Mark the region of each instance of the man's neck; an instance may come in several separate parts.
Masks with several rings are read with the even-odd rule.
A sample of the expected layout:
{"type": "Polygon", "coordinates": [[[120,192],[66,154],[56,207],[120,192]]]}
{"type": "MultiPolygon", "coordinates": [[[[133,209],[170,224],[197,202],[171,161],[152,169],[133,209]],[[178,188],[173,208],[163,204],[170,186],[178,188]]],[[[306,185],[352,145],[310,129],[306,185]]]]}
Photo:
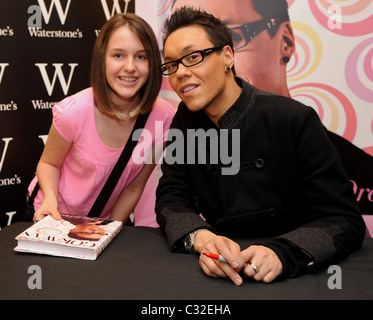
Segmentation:
{"type": "Polygon", "coordinates": [[[242,88],[238,85],[233,76],[232,76],[223,90],[207,108],[205,108],[205,112],[213,123],[219,128],[219,120],[229,109],[237,100],[242,92],[242,88]]]}

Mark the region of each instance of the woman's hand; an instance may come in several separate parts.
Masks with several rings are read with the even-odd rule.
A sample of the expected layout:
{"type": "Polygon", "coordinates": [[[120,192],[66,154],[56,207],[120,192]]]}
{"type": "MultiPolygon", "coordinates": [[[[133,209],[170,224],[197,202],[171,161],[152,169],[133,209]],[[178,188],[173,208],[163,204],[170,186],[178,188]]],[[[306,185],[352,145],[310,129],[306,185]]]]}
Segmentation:
{"type": "Polygon", "coordinates": [[[51,204],[44,201],[43,202],[39,208],[34,214],[33,221],[36,222],[42,219],[46,216],[48,215],[52,216],[55,220],[60,220],[62,219],[60,214],[58,211],[56,206],[51,204]]]}

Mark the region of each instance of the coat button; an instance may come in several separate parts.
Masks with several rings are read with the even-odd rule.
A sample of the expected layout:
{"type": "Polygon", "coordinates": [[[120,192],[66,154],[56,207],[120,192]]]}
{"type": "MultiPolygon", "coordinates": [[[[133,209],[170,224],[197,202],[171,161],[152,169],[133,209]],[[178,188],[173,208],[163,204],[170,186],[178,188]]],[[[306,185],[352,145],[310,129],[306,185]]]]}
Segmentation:
{"type": "Polygon", "coordinates": [[[264,160],[262,159],[259,159],[255,160],[255,166],[260,169],[261,168],[264,166],[264,160]]]}
{"type": "Polygon", "coordinates": [[[275,209],[270,209],[269,212],[269,216],[272,220],[273,219],[276,217],[276,213],[275,209]]]}
{"type": "Polygon", "coordinates": [[[209,166],[207,169],[209,173],[213,176],[219,176],[221,172],[221,168],[214,166],[209,166]]]}

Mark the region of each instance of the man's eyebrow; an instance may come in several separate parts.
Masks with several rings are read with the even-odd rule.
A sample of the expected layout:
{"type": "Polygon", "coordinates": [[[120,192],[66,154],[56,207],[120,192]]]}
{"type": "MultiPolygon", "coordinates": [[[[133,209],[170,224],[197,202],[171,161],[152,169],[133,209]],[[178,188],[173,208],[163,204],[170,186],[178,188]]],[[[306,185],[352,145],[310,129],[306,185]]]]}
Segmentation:
{"type": "MultiPolygon", "coordinates": [[[[188,45],[182,49],[183,56],[182,54],[183,57],[184,54],[188,54],[186,52],[191,50],[192,49],[196,49],[194,45],[193,44],[189,44],[191,45],[188,45]]],[[[165,62],[166,60],[173,61],[178,59],[173,59],[175,58],[169,56],[165,56],[164,58],[165,62]]]]}

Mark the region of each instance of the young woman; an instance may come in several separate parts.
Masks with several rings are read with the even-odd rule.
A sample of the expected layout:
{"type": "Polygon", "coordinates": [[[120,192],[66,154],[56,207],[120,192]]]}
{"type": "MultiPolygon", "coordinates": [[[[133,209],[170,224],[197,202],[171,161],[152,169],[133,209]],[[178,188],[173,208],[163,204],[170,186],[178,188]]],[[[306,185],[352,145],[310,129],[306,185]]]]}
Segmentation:
{"type": "MultiPolygon", "coordinates": [[[[95,43],[92,56],[91,75],[91,87],[65,99],[53,108],[53,120],[46,145],[37,167],[37,175],[28,188],[31,193],[38,180],[40,188],[34,202],[35,213],[34,220],[39,220],[47,214],[59,219],[61,213],[87,215],[107,180],[128,139],[132,139],[130,135],[138,116],[150,112],[144,130],[151,133],[152,139],[146,146],[142,143],[141,147],[153,157],[152,161],[136,161],[131,157],[108,201],[100,216],[104,218],[126,221],[138,202],[148,178],[155,166],[155,156],[152,151],[156,145],[163,145],[163,132],[167,131],[173,117],[174,109],[165,101],[157,97],[160,89],[162,77],[158,68],[160,61],[160,55],[156,38],[150,26],[141,18],[134,14],[129,13],[124,15],[116,15],[104,25],[95,43]],[[155,130],[156,122],[162,123],[163,129],[162,134],[157,136],[155,130]]],[[[148,214],[154,214],[154,208],[149,208],[148,214]]]]}

